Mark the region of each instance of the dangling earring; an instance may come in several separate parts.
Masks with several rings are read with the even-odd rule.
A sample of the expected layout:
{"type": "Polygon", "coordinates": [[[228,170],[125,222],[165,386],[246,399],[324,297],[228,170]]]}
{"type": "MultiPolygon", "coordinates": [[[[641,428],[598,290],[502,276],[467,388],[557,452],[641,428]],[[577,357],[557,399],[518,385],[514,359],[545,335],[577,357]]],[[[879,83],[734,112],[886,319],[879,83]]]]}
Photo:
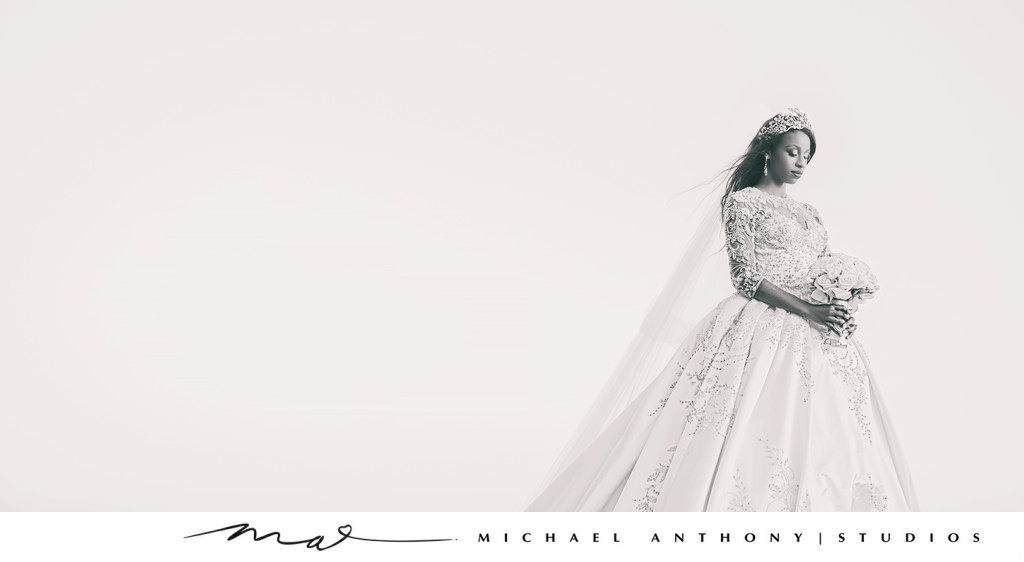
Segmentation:
{"type": "Polygon", "coordinates": [[[768,168],[768,161],[769,157],[766,153],[764,168],[764,175],[767,176],[768,168]]]}

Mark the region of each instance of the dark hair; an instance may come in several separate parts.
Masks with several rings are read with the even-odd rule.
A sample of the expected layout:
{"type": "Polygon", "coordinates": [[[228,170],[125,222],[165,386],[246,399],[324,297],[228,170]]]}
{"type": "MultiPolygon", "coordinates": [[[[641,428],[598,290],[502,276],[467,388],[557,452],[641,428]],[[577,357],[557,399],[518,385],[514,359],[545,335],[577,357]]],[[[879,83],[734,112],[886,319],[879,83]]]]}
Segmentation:
{"type": "MultiPolygon", "coordinates": [[[[753,186],[762,177],[765,163],[764,154],[773,152],[782,136],[780,133],[766,139],[760,139],[756,136],[750,142],[745,152],[734,160],[732,164],[724,170],[729,172],[726,189],[721,199],[722,214],[724,219],[725,205],[731,193],[753,186]]],[[[814,133],[809,129],[793,129],[789,131],[801,131],[807,134],[810,140],[810,158],[812,158],[816,150],[816,141],[814,133]]],[[[762,128],[772,120],[768,119],[764,124],[762,128]]]]}
{"type": "MultiPolygon", "coordinates": [[[[727,174],[726,188],[721,198],[721,209],[720,216],[723,225],[725,221],[725,206],[729,196],[733,192],[751,187],[757,183],[764,174],[764,154],[773,152],[783,135],[779,134],[765,139],[759,139],[756,135],[750,142],[745,152],[738,157],[728,166],[717,173],[712,179],[677,194],[685,193],[702,185],[707,185],[723,174],[727,174]]],[[[791,129],[790,131],[801,131],[807,134],[810,140],[810,159],[816,151],[816,137],[811,129],[791,129]]],[[[764,122],[759,131],[768,125],[777,115],[764,122]]]]}

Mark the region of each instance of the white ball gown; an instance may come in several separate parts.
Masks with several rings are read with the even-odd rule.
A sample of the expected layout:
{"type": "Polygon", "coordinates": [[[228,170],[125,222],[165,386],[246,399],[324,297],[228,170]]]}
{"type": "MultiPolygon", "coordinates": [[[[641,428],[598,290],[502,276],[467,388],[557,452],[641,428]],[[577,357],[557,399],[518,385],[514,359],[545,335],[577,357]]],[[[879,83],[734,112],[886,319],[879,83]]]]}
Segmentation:
{"type": "Polygon", "coordinates": [[[723,299],[691,331],[665,368],[585,450],[547,485],[525,511],[917,511],[917,500],[910,474],[866,353],[854,334],[844,347],[830,344],[822,335],[820,325],[751,297],[763,278],[806,301],[809,295],[808,269],[819,256],[829,253],[828,234],[815,207],[786,195],[780,196],[750,187],[730,193],[725,206],[725,232],[735,293],[723,299]]]}

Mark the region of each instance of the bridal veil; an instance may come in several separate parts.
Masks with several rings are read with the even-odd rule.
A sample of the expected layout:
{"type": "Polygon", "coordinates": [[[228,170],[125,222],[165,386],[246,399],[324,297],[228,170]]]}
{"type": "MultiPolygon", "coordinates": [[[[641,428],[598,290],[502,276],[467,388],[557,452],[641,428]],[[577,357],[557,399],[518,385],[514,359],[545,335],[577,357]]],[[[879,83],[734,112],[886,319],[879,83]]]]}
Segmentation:
{"type": "Polygon", "coordinates": [[[689,236],[662,290],[651,302],[637,334],[600,390],[589,409],[531,497],[536,497],[584,451],[662,371],[701,317],[712,310],[715,303],[734,290],[730,282],[720,204],[724,187],[704,185],[682,192],[687,196],[678,217],[689,236]]]}

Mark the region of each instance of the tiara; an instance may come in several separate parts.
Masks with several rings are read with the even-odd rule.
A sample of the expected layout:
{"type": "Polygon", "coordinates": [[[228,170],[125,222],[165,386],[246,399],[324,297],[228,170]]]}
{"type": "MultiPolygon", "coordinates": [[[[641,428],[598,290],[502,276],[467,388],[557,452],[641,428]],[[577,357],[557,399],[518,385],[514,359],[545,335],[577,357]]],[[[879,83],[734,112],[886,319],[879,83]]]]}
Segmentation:
{"type": "Polygon", "coordinates": [[[779,135],[794,129],[813,129],[809,119],[806,114],[801,111],[797,108],[791,107],[775,116],[763,127],[759,131],[757,135],[757,139],[765,139],[779,135]]]}

